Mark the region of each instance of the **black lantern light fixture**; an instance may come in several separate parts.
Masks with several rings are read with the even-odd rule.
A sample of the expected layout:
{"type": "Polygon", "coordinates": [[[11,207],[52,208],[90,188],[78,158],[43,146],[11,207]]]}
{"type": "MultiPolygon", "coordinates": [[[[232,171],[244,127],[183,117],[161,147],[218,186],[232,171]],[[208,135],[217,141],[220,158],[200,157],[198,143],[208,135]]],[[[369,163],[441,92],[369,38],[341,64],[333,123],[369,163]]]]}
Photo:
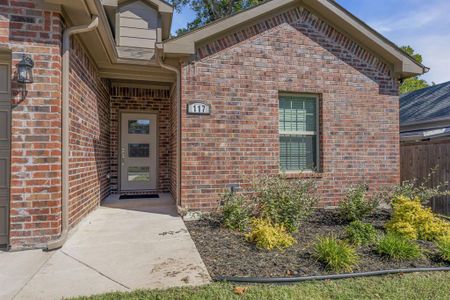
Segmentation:
{"type": "Polygon", "coordinates": [[[22,60],[18,63],[17,67],[18,73],[17,82],[23,84],[33,83],[33,77],[32,70],[34,66],[34,63],[31,57],[24,54],[22,60]]]}

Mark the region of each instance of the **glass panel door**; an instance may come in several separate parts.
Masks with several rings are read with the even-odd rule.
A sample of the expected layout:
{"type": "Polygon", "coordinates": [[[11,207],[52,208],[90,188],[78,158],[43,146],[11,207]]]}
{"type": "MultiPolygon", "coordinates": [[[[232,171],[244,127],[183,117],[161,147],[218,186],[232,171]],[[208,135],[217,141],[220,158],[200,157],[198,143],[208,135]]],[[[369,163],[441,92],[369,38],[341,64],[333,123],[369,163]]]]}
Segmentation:
{"type": "Polygon", "coordinates": [[[120,160],[121,183],[120,181],[121,190],[127,191],[140,190],[152,190],[157,188],[157,118],[155,114],[135,113],[123,113],[121,116],[121,137],[120,160]]]}

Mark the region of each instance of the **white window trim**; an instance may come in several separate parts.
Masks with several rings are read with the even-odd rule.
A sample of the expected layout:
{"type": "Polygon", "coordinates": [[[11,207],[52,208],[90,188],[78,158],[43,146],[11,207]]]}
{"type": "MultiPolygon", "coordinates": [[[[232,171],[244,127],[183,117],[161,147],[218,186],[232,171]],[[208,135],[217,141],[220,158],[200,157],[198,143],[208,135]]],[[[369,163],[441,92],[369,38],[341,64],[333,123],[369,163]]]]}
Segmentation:
{"type": "MultiPolygon", "coordinates": [[[[278,98],[278,102],[282,96],[287,96],[306,97],[315,98],[316,106],[316,131],[283,131],[279,129],[279,136],[290,136],[288,135],[297,136],[316,136],[316,169],[294,170],[285,171],[281,171],[280,167],[280,172],[287,174],[309,173],[312,174],[321,173],[320,146],[320,98],[318,94],[295,93],[283,92],[284,93],[279,93],[278,98]]],[[[278,124],[280,122],[278,119],[278,124]]]]}

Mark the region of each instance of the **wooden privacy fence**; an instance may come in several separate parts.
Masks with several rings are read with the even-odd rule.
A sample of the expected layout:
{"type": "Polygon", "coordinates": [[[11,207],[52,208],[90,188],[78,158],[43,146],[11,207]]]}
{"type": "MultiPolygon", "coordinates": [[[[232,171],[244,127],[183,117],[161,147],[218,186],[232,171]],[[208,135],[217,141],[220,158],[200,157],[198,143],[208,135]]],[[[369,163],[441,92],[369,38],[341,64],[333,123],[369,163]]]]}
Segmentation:
{"type": "MultiPolygon", "coordinates": [[[[432,141],[428,141],[416,143],[401,144],[401,180],[411,180],[416,178],[420,181],[428,176],[434,167],[436,168],[428,184],[431,188],[446,182],[450,182],[450,139],[448,140],[432,141]]],[[[450,196],[445,197],[437,197],[432,200],[432,207],[435,212],[449,216],[450,214],[450,196]]]]}

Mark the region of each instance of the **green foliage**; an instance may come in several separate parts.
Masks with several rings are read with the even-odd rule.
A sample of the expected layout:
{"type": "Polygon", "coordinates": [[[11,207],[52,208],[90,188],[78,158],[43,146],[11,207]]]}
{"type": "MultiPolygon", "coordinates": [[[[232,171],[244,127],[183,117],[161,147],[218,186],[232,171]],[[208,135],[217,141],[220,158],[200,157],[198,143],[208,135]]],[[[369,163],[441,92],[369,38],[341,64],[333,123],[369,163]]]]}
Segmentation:
{"type": "Polygon", "coordinates": [[[243,10],[266,1],[268,0],[217,0],[213,1],[209,0],[171,0],[172,3],[177,11],[180,11],[182,7],[188,6],[194,11],[196,18],[191,22],[187,24],[187,28],[183,29],[177,31],[177,35],[192,30],[224,17],[229,16],[243,10]]]}
{"type": "Polygon", "coordinates": [[[224,226],[230,229],[235,230],[244,231],[248,227],[250,218],[250,210],[247,204],[245,199],[242,195],[230,192],[223,195],[222,200],[223,205],[222,206],[223,222],[224,226]]]}
{"type": "Polygon", "coordinates": [[[403,181],[401,185],[395,187],[393,191],[392,200],[400,196],[405,196],[411,199],[419,199],[424,204],[428,204],[430,199],[441,196],[446,196],[450,195],[450,193],[448,190],[448,183],[446,182],[436,185],[433,187],[429,187],[433,181],[433,177],[437,169],[432,169],[430,173],[426,177],[420,181],[416,179],[403,181]]]}
{"type": "Polygon", "coordinates": [[[371,244],[376,241],[377,236],[377,232],[373,225],[357,220],[352,222],[346,227],[346,231],[348,238],[350,242],[356,245],[366,245],[371,244]]]}
{"type": "Polygon", "coordinates": [[[441,258],[448,262],[450,262],[450,235],[448,235],[438,240],[436,244],[440,252],[441,258]]]}
{"type": "Polygon", "coordinates": [[[251,231],[245,235],[247,240],[250,242],[255,243],[258,248],[268,250],[275,250],[273,249],[283,250],[291,246],[296,242],[294,238],[288,233],[283,225],[272,224],[269,220],[255,218],[251,222],[251,231]]]}
{"type": "Polygon", "coordinates": [[[417,239],[433,241],[450,234],[450,223],[441,219],[433,214],[430,208],[424,208],[418,198],[414,199],[404,196],[399,196],[393,200],[392,205],[393,211],[391,220],[386,225],[387,232],[392,232],[410,239],[417,239]]]}
{"type": "Polygon", "coordinates": [[[448,189],[448,182],[444,182],[433,187],[431,187],[433,182],[433,177],[436,171],[435,167],[426,177],[419,181],[418,179],[407,180],[403,181],[400,185],[395,185],[385,189],[379,192],[375,197],[382,202],[390,204],[392,200],[400,197],[405,196],[411,199],[419,199],[425,205],[429,204],[430,199],[441,196],[449,196],[450,192],[448,189]]]}
{"type": "Polygon", "coordinates": [[[345,197],[339,204],[339,213],[342,219],[346,221],[351,222],[357,220],[361,220],[369,215],[378,207],[379,203],[375,198],[371,198],[367,197],[366,192],[367,189],[366,186],[361,184],[354,188],[349,189],[345,197]]]}
{"type": "MultiPolygon", "coordinates": [[[[428,87],[429,86],[428,82],[424,80],[419,78],[419,76],[409,78],[403,81],[402,85],[400,87],[400,94],[404,94],[407,93],[424,88],[428,87]]],[[[421,55],[417,53],[415,53],[414,49],[410,46],[405,46],[401,47],[401,49],[411,56],[411,57],[417,61],[417,62],[422,63],[423,59],[421,55]]]]}
{"type": "Polygon", "coordinates": [[[288,231],[292,232],[297,231],[301,222],[312,213],[314,206],[318,203],[318,198],[314,192],[314,181],[288,180],[282,176],[266,176],[258,179],[253,185],[255,196],[254,200],[259,208],[259,216],[269,220],[274,224],[282,224],[288,231]]]}
{"type": "Polygon", "coordinates": [[[421,251],[418,245],[413,241],[403,236],[393,233],[389,233],[382,237],[379,241],[377,245],[376,249],[379,254],[384,255],[392,259],[397,260],[413,260],[419,258],[421,255],[421,251]]]}
{"type": "Polygon", "coordinates": [[[314,255],[317,259],[319,261],[326,265],[327,268],[334,271],[342,271],[351,272],[353,268],[357,263],[359,259],[355,249],[344,241],[338,240],[333,236],[326,237],[320,237],[314,247],[314,255]]]}

